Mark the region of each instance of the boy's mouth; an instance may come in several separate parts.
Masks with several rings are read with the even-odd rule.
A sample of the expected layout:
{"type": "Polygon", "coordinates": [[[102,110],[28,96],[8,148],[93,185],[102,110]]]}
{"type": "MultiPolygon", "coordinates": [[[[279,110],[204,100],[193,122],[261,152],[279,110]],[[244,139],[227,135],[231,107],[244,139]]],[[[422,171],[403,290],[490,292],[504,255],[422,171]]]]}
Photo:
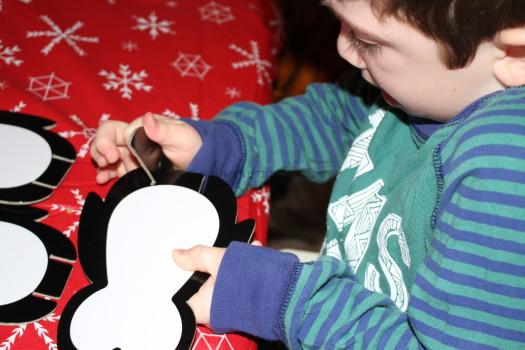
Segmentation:
{"type": "Polygon", "coordinates": [[[395,99],[383,90],[381,90],[381,94],[383,98],[390,106],[394,107],[398,107],[401,105],[395,99]]]}

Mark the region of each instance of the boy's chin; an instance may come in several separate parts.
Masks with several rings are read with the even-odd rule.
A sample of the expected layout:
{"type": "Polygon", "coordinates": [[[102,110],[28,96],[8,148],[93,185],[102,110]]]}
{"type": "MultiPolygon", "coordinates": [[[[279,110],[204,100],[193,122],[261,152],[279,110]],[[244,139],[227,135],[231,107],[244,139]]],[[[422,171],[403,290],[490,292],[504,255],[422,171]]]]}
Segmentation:
{"type": "Polygon", "coordinates": [[[381,94],[386,103],[393,107],[397,108],[401,108],[401,105],[391,96],[383,90],[381,90],[381,94]]]}

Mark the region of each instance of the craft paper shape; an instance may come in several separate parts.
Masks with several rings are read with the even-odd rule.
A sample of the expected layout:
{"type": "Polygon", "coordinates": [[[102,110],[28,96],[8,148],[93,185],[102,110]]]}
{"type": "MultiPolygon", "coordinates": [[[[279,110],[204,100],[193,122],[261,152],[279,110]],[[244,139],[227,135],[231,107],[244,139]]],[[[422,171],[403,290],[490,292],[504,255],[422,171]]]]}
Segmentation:
{"type": "Polygon", "coordinates": [[[236,199],[230,187],[218,178],[176,171],[169,167],[159,167],[151,173],[157,184],[151,185],[151,180],[141,168],[135,170],[125,175],[114,184],[104,201],[94,193],[88,194],[80,219],[78,238],[79,259],[86,275],[92,284],[81,290],[71,298],[62,314],[59,325],[58,342],[60,349],[99,350],[170,349],[190,349],[196,327],[194,317],[186,302],[198,289],[207,278],[206,274],[182,271],[172,260],[172,250],[176,248],[188,248],[198,244],[224,247],[234,240],[249,241],[253,232],[254,224],[253,220],[236,223],[236,199]]]}
{"type": "Polygon", "coordinates": [[[76,259],[76,252],[71,242],[60,232],[48,226],[32,220],[44,216],[41,210],[0,211],[0,324],[8,324],[30,322],[46,316],[56,308],[56,299],[60,298],[72,268],[72,264],[76,259]]]}
{"type": "Polygon", "coordinates": [[[48,119],[29,115],[4,111],[0,111],[0,163],[2,167],[0,174],[0,204],[11,205],[31,204],[45,199],[51,195],[70,168],[76,157],[76,152],[70,143],[59,135],[48,130],[56,124],[48,119]]]}

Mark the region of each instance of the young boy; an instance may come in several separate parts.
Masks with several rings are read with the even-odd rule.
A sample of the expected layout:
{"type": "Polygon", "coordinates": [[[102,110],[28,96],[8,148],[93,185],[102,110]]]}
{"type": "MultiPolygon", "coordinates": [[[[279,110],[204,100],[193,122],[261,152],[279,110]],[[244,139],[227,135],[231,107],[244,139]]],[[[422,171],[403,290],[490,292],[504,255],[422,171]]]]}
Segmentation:
{"type": "MultiPolygon", "coordinates": [[[[210,272],[211,278],[189,302],[199,323],[209,323],[217,332],[238,331],[285,342],[289,348],[397,348],[524,349],[525,343],[525,7],[522,0],[326,0],[342,24],[337,46],[341,56],[360,70],[361,76],[349,75],[338,84],[313,84],[305,94],[266,107],[242,102],[226,109],[212,122],[177,122],[149,114],[136,121],[143,124],[149,137],[161,144],[167,156],[180,168],[218,175],[227,180],[239,194],[249,187],[259,186],[276,170],[299,170],[312,179],[321,181],[338,174],[328,210],[326,239],[320,260],[302,265],[293,255],[235,242],[225,250],[203,246],[173,252],[175,261],[185,269],[210,272]]],[[[100,127],[91,154],[100,168],[97,179],[101,184],[137,165],[125,150],[126,123],[109,122],[100,127]]]]}

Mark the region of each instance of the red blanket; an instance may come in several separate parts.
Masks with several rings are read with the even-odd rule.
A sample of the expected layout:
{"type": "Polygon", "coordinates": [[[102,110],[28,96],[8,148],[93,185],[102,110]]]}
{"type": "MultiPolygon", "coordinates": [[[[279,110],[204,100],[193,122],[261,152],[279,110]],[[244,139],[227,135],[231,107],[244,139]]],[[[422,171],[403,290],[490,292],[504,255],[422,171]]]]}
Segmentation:
{"type": "MultiPolygon", "coordinates": [[[[77,159],[70,171],[51,197],[35,205],[50,213],[43,223],[58,229],[76,245],[78,220],[86,195],[92,191],[104,196],[110,187],[95,185],[95,168],[90,160],[88,150],[99,122],[110,119],[129,121],[150,111],[175,118],[209,119],[227,105],[244,99],[266,104],[270,100],[276,53],[279,45],[279,23],[276,10],[268,0],[181,0],[175,1],[153,0],[87,0],[83,1],[53,0],[0,0],[0,109],[41,116],[56,121],[56,127],[52,129],[71,142],[77,150],[77,159]]],[[[77,260],[55,311],[46,317],[28,324],[0,325],[0,350],[37,349],[57,349],[56,340],[57,324],[64,306],[73,294],[88,283],[77,260]]],[[[269,193],[267,187],[249,193],[238,200],[239,219],[251,217],[257,219],[256,238],[264,242],[266,237],[269,193]]],[[[256,345],[252,341],[238,335],[217,335],[199,326],[194,343],[194,349],[254,349],[256,345]]]]}

